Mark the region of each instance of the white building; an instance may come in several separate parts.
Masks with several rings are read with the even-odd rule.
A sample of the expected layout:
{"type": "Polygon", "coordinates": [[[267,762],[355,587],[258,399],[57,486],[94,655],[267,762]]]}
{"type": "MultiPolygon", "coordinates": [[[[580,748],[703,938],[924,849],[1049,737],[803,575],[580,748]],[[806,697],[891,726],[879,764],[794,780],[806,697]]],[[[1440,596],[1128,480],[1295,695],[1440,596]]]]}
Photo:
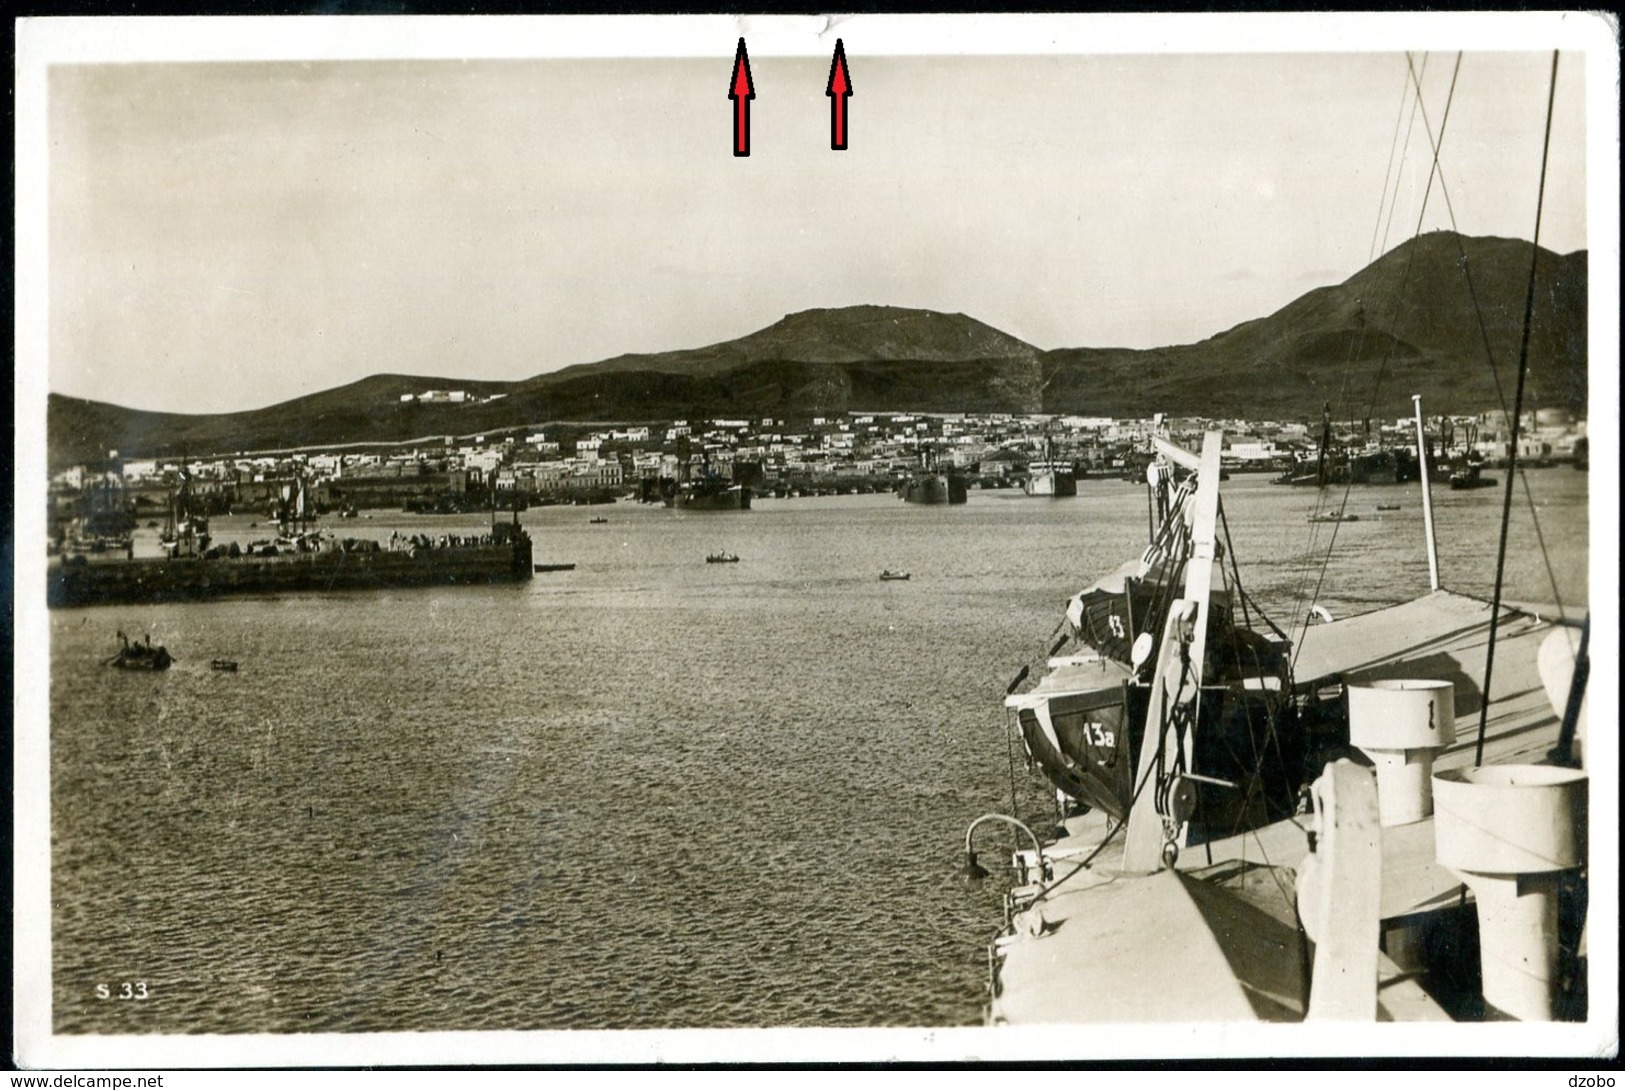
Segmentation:
{"type": "Polygon", "coordinates": [[[1232,457],[1243,461],[1266,460],[1277,457],[1281,452],[1273,441],[1267,440],[1255,441],[1231,442],[1226,452],[1232,457]]]}
{"type": "Polygon", "coordinates": [[[618,459],[608,461],[599,461],[586,465],[578,465],[571,477],[571,484],[576,487],[588,488],[617,487],[623,483],[623,469],[618,459]]]}

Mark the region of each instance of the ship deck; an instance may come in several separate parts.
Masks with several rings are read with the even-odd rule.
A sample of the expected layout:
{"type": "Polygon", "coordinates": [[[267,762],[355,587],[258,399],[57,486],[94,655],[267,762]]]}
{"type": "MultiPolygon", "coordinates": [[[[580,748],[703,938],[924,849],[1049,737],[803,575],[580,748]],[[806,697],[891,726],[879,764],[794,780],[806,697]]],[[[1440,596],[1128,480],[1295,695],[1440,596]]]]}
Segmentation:
{"type": "MultiPolygon", "coordinates": [[[[1000,958],[988,1020],[994,1024],[1267,1021],[1298,1021],[1305,1011],[1304,969],[1293,904],[1296,871],[1310,850],[1307,820],[1299,817],[1185,849],[1174,870],[1139,877],[1121,874],[1122,836],[1112,837],[1085,870],[1078,866],[1113,829],[1105,815],[1090,813],[1066,821],[1067,836],[1044,850],[1056,879],[1033,908],[1016,914],[1011,931],[994,943],[1000,958]]],[[[1336,679],[1360,681],[1404,677],[1449,678],[1455,685],[1457,740],[1434,759],[1437,771],[1474,764],[1490,617],[1489,603],[1442,591],[1402,605],[1296,632],[1298,686],[1305,691],[1336,679]]],[[[1482,763],[1544,764],[1557,740],[1559,722],[1537,671],[1537,650],[1559,620],[1508,609],[1501,615],[1482,763]]],[[[1458,877],[1435,861],[1432,818],[1382,830],[1381,916],[1385,928],[1413,915],[1467,903],[1468,893],[1458,877]]],[[[1379,955],[1378,1018],[1386,1022],[1447,1019],[1445,1011],[1386,955],[1379,955]]],[[[1037,884],[1016,892],[1018,902],[1041,891],[1037,884]]],[[[1019,857],[1033,874],[1032,852],[1019,857]]]]}

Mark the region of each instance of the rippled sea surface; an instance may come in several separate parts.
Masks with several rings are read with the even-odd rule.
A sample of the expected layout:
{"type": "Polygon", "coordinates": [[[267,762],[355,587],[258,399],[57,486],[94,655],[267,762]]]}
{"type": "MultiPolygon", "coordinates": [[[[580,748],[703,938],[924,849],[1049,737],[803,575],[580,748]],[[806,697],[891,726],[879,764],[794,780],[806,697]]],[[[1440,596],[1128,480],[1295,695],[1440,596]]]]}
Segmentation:
{"type": "MultiPolygon", "coordinates": [[[[1090,479],[1075,499],[1033,500],[1011,491],[973,492],[966,507],[914,507],[882,495],[759,501],[753,512],[696,514],[628,504],[526,512],[538,560],[578,565],[514,586],[248,598],[195,604],[54,611],[50,616],[54,1026],[63,1033],[957,1025],[981,1020],[987,943],[1000,921],[998,889],[967,890],[958,876],[964,827],[990,809],[1043,821],[1051,804],[1009,748],[1001,696],[1017,668],[1040,659],[1069,594],[1143,550],[1147,524],[1143,487],[1090,479]],[[166,674],[134,674],[102,667],[120,629],[166,645],[178,661],[166,674]],[[145,1002],[99,1002],[96,984],[141,980],[145,1002]],[[720,548],[739,554],[738,565],[704,563],[720,548]],[[909,582],[879,582],[886,567],[912,571],[909,582]],[[212,658],[237,659],[239,673],[211,672],[212,658]]],[[[1225,506],[1244,582],[1282,624],[1306,610],[1311,590],[1336,616],[1406,599],[1427,589],[1419,486],[1354,489],[1345,500],[1240,477],[1226,485],[1225,506]],[[1305,516],[1331,501],[1361,521],[1310,525],[1305,516]]],[[[1444,585],[1487,596],[1492,585],[1500,492],[1436,493],[1444,585]]],[[[1562,599],[1586,600],[1586,476],[1565,468],[1528,474],[1562,599]]],[[[1509,550],[1507,597],[1549,602],[1554,595],[1521,490],[1509,550]]],[[[477,532],[481,519],[382,514],[334,526],[342,534],[477,532]]],[[[221,540],[257,537],[245,519],[219,519],[221,540]]],[[[983,827],[990,858],[1010,848],[1006,832],[983,827]]]]}

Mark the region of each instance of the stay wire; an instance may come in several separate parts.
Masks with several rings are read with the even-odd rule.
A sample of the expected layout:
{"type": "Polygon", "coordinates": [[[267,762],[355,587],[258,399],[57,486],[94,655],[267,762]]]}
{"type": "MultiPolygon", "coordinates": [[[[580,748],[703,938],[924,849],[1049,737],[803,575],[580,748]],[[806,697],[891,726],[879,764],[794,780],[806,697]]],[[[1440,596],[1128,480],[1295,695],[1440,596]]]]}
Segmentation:
{"type": "MultiPolygon", "coordinates": [[[[1506,394],[1495,359],[1482,309],[1476,290],[1462,237],[1458,226],[1441,164],[1439,168],[1440,189],[1445,202],[1456,244],[1459,264],[1462,270],[1487,364],[1495,387],[1498,405],[1504,415],[1508,410],[1506,394]]],[[[1563,610],[1563,602],[1525,469],[1516,473],[1522,482],[1524,496],[1554,602],[1560,614],[1563,610]]],[[[1425,132],[1437,158],[1437,150],[1443,139],[1443,127],[1435,140],[1425,104],[1420,107],[1425,132]]],[[[1418,78],[1413,68],[1411,72],[1412,82],[1418,78]]],[[[1420,95],[1419,82],[1416,91],[1420,95]]]]}
{"type": "MultiPolygon", "coordinates": [[[[1459,75],[1461,56],[1459,52],[1456,66],[1453,72],[1441,125],[1438,144],[1433,146],[1432,162],[1419,209],[1411,246],[1407,253],[1394,303],[1395,319],[1409,283],[1417,249],[1414,243],[1420,237],[1434,180],[1438,175],[1438,161],[1459,75]]],[[[1391,340],[1384,352],[1373,384],[1365,415],[1369,417],[1374,410],[1392,358],[1395,343],[1391,340]]],[[[1317,577],[1315,590],[1310,599],[1310,609],[1319,600],[1341,522],[1333,521],[1331,537],[1317,577]]],[[[1352,477],[1345,487],[1343,504],[1345,508],[1352,486],[1352,477]]],[[[1301,651],[1301,645],[1294,649],[1293,665],[1301,651]]],[[[1407,65],[1412,63],[1411,55],[1407,52],[1407,65]]]]}
{"type": "MultiPolygon", "coordinates": [[[[1399,192],[1417,115],[1423,111],[1421,85],[1416,79],[1413,53],[1406,52],[1409,80],[1402,80],[1402,87],[1415,83],[1416,97],[1412,104],[1401,150],[1398,170],[1392,174],[1393,190],[1388,192],[1386,173],[1382,197],[1379,203],[1378,221],[1382,223],[1381,244],[1373,249],[1369,260],[1374,260],[1377,252],[1386,252],[1394,215],[1397,209],[1399,192]],[[1382,204],[1387,203],[1387,220],[1383,223],[1382,204]]],[[[1365,327],[1362,323],[1347,357],[1336,401],[1339,413],[1347,414],[1354,408],[1349,389],[1349,376],[1353,363],[1363,349],[1365,340],[1365,327]]],[[[1422,73],[1424,76],[1431,57],[1431,53],[1424,53],[1422,59],[1422,73]]],[[[1427,198],[1426,190],[1423,199],[1424,211],[1427,198]]],[[[1382,365],[1386,366],[1386,356],[1382,365]]]]}
{"type": "Polygon", "coordinates": [[[1482,765],[1489,704],[1492,698],[1491,686],[1505,567],[1505,560],[1517,458],[1519,424],[1525,387],[1539,253],[1539,241],[1548,163],[1559,53],[1553,50],[1542,158],[1538,189],[1530,268],[1523,319],[1517,383],[1510,429],[1508,477],[1504,496],[1484,679],[1474,760],[1475,767],[1482,765]]]}
{"type": "MultiPolygon", "coordinates": [[[[1377,236],[1380,229],[1380,248],[1385,252],[1416,118],[1421,104],[1421,91],[1411,53],[1407,53],[1407,76],[1402,79],[1402,92],[1390,149],[1389,164],[1379,196],[1379,207],[1376,217],[1368,263],[1374,259],[1378,251],[1377,236]],[[1412,104],[1403,142],[1398,142],[1399,122],[1414,84],[1417,98],[1412,104]],[[1399,149],[1398,171],[1392,170],[1396,145],[1399,149]],[[1393,185],[1392,196],[1389,191],[1390,179],[1393,185]]],[[[1350,408],[1348,391],[1350,373],[1364,349],[1367,328],[1361,323],[1346,353],[1336,397],[1339,412],[1346,414],[1350,408]]],[[[1305,598],[1312,563],[1300,569],[1293,586],[1293,621],[1305,617],[1314,600],[1305,598]]],[[[1307,555],[1313,557],[1319,549],[1320,523],[1314,522],[1310,527],[1307,555]]],[[[1336,522],[1326,547],[1328,558],[1336,538],[1336,522]]],[[[1423,53],[1422,74],[1426,70],[1431,54],[1423,53]]],[[[1321,512],[1320,496],[1317,492],[1315,514],[1321,512]]]]}
{"type": "Polygon", "coordinates": [[[1250,615],[1245,612],[1249,607],[1258,613],[1259,618],[1282,640],[1289,640],[1287,634],[1271,619],[1246,590],[1242,583],[1226,515],[1221,497],[1218,510],[1221,526],[1224,534],[1226,551],[1230,558],[1235,580],[1236,589],[1244,607],[1244,615],[1248,628],[1252,627],[1250,615]]]}
{"type": "MultiPolygon", "coordinates": [[[[1418,85],[1416,101],[1413,103],[1401,154],[1400,166],[1393,179],[1394,185],[1393,195],[1388,204],[1387,220],[1383,228],[1380,250],[1386,252],[1393,216],[1397,207],[1399,189],[1416,117],[1420,107],[1421,93],[1418,85]]],[[[1430,57],[1430,53],[1423,53],[1422,70],[1424,76],[1430,57]]],[[[1413,68],[1413,53],[1407,52],[1407,68],[1413,68]]]]}
{"type": "Polygon", "coordinates": [[[1385,171],[1379,208],[1375,223],[1368,256],[1368,264],[1375,259],[1379,233],[1382,229],[1384,208],[1388,205],[1388,188],[1393,172],[1395,154],[1399,147],[1399,135],[1401,124],[1404,119],[1406,103],[1409,97],[1410,85],[1409,80],[1402,80],[1401,95],[1397,109],[1387,165],[1385,171]]]}
{"type": "MultiPolygon", "coordinates": [[[[1238,824],[1232,824],[1229,835],[1234,837],[1239,831],[1246,832],[1242,827],[1254,800],[1262,790],[1262,764],[1264,759],[1255,746],[1253,757],[1255,761],[1237,819],[1238,824]]],[[[1278,761],[1285,765],[1285,755],[1282,749],[1273,712],[1266,714],[1266,732],[1265,745],[1273,747],[1278,761]]],[[[1284,898],[1290,900],[1290,894],[1268,858],[1254,828],[1253,838],[1259,845],[1260,854],[1274,882],[1284,898]]],[[[1250,742],[1256,739],[1252,708],[1245,698],[1244,686],[1242,709],[1250,742]]],[[[1233,642],[1232,647],[1238,678],[1245,675],[1240,646],[1233,642]]],[[[1246,863],[1246,839],[1243,835],[1241,861],[1246,863]]],[[[1228,581],[1221,567],[1221,579],[1225,581],[1228,590],[1228,581]]],[[[1241,594],[1238,574],[1236,591],[1241,594]]],[[[1271,801],[1266,797],[1264,803],[1267,808],[1271,801]]],[[[1231,757],[1237,756],[1232,748],[1231,757]]]]}

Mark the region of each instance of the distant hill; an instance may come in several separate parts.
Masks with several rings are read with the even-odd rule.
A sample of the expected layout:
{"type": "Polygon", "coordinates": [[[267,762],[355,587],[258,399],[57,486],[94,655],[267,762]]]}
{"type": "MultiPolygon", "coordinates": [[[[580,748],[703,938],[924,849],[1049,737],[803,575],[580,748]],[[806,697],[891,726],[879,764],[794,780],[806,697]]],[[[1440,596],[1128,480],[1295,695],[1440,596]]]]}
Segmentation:
{"type": "MultiPolygon", "coordinates": [[[[1411,410],[1410,395],[1420,393],[1429,411],[1468,413],[1498,407],[1497,375],[1510,406],[1515,385],[1532,243],[1435,231],[1401,245],[1340,285],[1313,290],[1268,316],[1245,323],[1196,344],[1150,350],[1066,349],[1043,353],[1046,410],[1136,416],[1162,411],[1261,418],[1297,418],[1314,414],[1328,400],[1339,419],[1403,415],[1411,410]],[[1496,366],[1486,364],[1486,338],[1496,366]],[[1482,334],[1472,300],[1485,321],[1482,334]]],[[[1542,250],[1537,268],[1526,403],[1584,413],[1587,400],[1587,254],[1583,251],[1561,256],[1542,250]]]]}
{"type": "Polygon", "coordinates": [[[649,354],[628,354],[595,363],[575,365],[531,381],[542,382],[583,374],[650,370],[677,374],[714,375],[743,366],[774,361],[792,361],[811,364],[846,364],[885,361],[956,362],[971,360],[1033,359],[1038,349],[965,315],[896,307],[862,305],[842,308],[822,308],[793,313],[770,326],[734,340],[702,348],[649,354]]]}
{"type": "MultiPolygon", "coordinates": [[[[700,348],[615,357],[510,383],[384,374],[259,410],[215,415],[148,413],[52,394],[47,423],[52,466],[98,458],[115,448],[127,456],[195,454],[480,433],[547,420],[650,420],[712,416],[799,417],[857,409],[935,412],[1061,412],[1105,416],[1146,416],[1156,412],[1297,420],[1315,415],[1327,400],[1338,418],[1403,415],[1418,392],[1431,412],[1475,412],[1497,407],[1496,375],[1512,400],[1532,244],[1436,231],[1401,245],[1341,284],[1312,291],[1275,312],[1193,344],[1156,349],[1082,348],[1043,351],[964,315],[877,305],[801,311],[736,340],[700,348]],[[402,402],[400,396],[436,388],[466,390],[477,404],[402,402]],[[1472,305],[1475,295],[1485,320],[1482,333],[1472,305]],[[1486,339],[1496,365],[1485,363],[1486,339]]],[[[1526,404],[1586,411],[1587,254],[1540,251],[1526,404]]]]}

